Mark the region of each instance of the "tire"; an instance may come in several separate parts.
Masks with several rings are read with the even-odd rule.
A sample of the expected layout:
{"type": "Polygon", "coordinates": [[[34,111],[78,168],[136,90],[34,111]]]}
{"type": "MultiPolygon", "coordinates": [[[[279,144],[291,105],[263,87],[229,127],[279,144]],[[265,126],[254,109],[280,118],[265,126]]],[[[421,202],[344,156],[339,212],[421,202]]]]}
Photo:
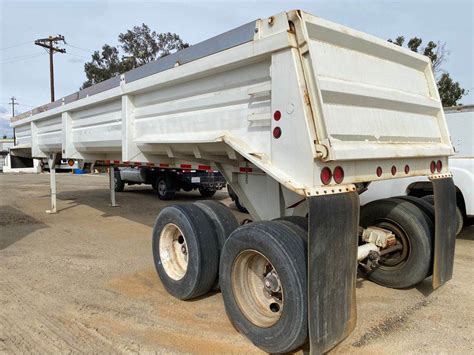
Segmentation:
{"type": "Polygon", "coordinates": [[[199,188],[200,195],[206,198],[210,198],[214,196],[216,192],[216,190],[212,189],[203,188],[199,188]]]}
{"type": "Polygon", "coordinates": [[[421,210],[408,201],[393,199],[385,199],[371,202],[361,208],[360,225],[365,228],[371,226],[379,227],[390,230],[396,235],[397,242],[403,246],[402,250],[393,252],[381,257],[379,261],[379,266],[364,276],[383,286],[394,288],[406,288],[414,286],[427,277],[431,272],[432,267],[433,249],[429,220],[421,210]]]}
{"type": "Polygon", "coordinates": [[[176,193],[176,190],[170,178],[165,176],[161,176],[157,178],[156,189],[158,196],[161,200],[170,200],[174,198],[176,193]]]}
{"type": "Polygon", "coordinates": [[[256,346],[269,353],[281,353],[288,352],[297,348],[306,342],[308,330],[307,323],[307,289],[306,270],[307,266],[306,245],[303,238],[300,234],[305,232],[300,228],[283,221],[267,221],[247,224],[236,229],[227,240],[221,253],[220,270],[220,280],[222,293],[227,314],[236,329],[245,335],[256,346]],[[281,293],[275,293],[271,296],[265,296],[263,279],[255,271],[255,267],[260,271],[262,266],[267,274],[265,280],[274,280],[268,284],[277,287],[281,284],[281,293]],[[271,275],[271,271],[276,272],[276,277],[271,275]],[[278,303],[280,296],[284,303],[278,303]],[[262,300],[267,304],[262,307],[262,300]]]}
{"type": "Polygon", "coordinates": [[[117,192],[123,192],[125,187],[125,184],[121,178],[120,173],[120,171],[114,171],[114,190],[117,192]]]}
{"type": "Polygon", "coordinates": [[[153,228],[152,248],[154,261],[157,272],[166,290],[175,297],[182,300],[188,300],[202,295],[208,292],[215,282],[218,271],[218,256],[217,237],[207,215],[195,204],[171,205],[163,209],[158,216],[153,228]]]}
{"type": "Polygon", "coordinates": [[[234,201],[237,208],[240,212],[247,214],[249,214],[248,210],[241,204],[239,199],[238,196],[236,196],[234,201]]]}
{"type": "Polygon", "coordinates": [[[301,216],[283,216],[285,217],[280,217],[273,220],[278,221],[287,221],[302,228],[306,233],[306,240],[307,240],[308,224],[308,218],[301,216]]]}
{"type": "Polygon", "coordinates": [[[434,228],[435,216],[435,212],[434,205],[421,198],[420,198],[413,196],[400,196],[394,198],[399,199],[410,202],[419,208],[430,220],[433,224],[433,228],[434,228]]]}
{"type": "MultiPolygon", "coordinates": [[[[463,229],[464,221],[464,216],[461,210],[457,204],[456,206],[456,224],[455,235],[458,236],[462,230],[463,229]]],[[[429,203],[434,206],[434,196],[432,195],[427,195],[420,198],[423,200],[429,203]]]]}
{"type": "MultiPolygon", "coordinates": [[[[216,234],[217,238],[218,257],[219,257],[225,242],[233,231],[239,227],[239,223],[229,208],[219,202],[208,200],[206,201],[198,201],[194,203],[206,214],[210,221],[216,234]]],[[[218,291],[220,288],[218,276],[212,288],[213,291],[218,291]]]]}

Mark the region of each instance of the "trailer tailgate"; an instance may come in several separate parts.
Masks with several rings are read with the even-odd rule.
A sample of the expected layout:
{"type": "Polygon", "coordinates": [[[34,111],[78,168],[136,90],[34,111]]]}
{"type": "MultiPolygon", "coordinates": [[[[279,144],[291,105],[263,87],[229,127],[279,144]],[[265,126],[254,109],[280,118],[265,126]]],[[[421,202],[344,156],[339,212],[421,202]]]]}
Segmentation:
{"type": "Polygon", "coordinates": [[[304,46],[300,45],[316,131],[317,143],[324,145],[328,151],[327,160],[352,160],[412,157],[445,156],[453,154],[441,104],[428,58],[379,39],[305,13],[300,13],[304,40],[304,46]]]}

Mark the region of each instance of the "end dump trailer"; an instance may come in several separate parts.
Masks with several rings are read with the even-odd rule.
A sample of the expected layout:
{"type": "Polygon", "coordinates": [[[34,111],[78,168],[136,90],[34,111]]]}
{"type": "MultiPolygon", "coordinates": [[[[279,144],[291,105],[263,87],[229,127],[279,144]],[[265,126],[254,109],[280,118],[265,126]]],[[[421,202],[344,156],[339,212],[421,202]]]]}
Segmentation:
{"type": "Polygon", "coordinates": [[[13,120],[19,146],[30,146],[34,157],[49,157],[61,153],[63,157],[110,164],[137,163],[171,167],[209,165],[221,172],[255,221],[241,227],[227,208],[213,201],[168,206],[159,213],[153,231],[153,253],[157,272],[168,292],[183,300],[205,294],[210,288],[220,286],[228,316],[237,329],[259,347],[269,352],[287,352],[309,341],[313,353],[327,352],[351,332],[356,324],[355,286],[357,267],[372,280],[388,287],[409,287],[432,275],[434,289],[440,286],[453,276],[455,192],[447,161],[453,151],[429,59],[385,41],[297,10],[252,22],[44,106],[13,120]],[[427,176],[433,181],[435,205],[430,211],[417,201],[380,200],[361,210],[358,197],[371,181],[400,178],[408,176],[427,176]]]}

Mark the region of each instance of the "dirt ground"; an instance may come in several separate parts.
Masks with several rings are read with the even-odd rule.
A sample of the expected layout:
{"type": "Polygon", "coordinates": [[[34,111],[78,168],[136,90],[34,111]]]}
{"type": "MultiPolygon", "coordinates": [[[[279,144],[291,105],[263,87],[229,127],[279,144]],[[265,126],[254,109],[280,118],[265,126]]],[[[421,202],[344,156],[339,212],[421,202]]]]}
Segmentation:
{"type": "MultiPolygon", "coordinates": [[[[235,330],[227,319],[220,292],[192,301],[179,301],[167,294],[156,275],[151,254],[151,230],[156,215],[168,202],[160,201],[150,188],[137,186],[117,195],[118,208],[108,207],[107,177],[62,174],[58,175],[58,215],[49,215],[44,212],[49,208],[49,175],[0,175],[0,353],[110,352],[212,353],[256,353],[261,352],[235,330]]],[[[391,290],[360,279],[357,284],[358,328],[332,353],[442,353],[451,352],[472,353],[474,341],[474,226],[466,227],[457,242],[454,279],[432,294],[429,280],[410,290],[391,290]]],[[[181,193],[177,202],[190,201],[199,198],[198,193],[181,193]]],[[[234,208],[226,193],[220,192],[215,197],[234,208]]],[[[247,216],[234,211],[240,220],[247,216]]]]}

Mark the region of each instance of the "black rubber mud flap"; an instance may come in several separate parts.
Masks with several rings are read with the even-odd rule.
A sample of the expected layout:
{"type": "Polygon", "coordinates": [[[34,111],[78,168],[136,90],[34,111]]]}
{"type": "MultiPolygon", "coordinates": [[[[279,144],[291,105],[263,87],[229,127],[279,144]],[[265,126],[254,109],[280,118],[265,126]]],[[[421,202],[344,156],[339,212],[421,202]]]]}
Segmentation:
{"type": "Polygon", "coordinates": [[[357,259],[359,212],[359,195],[355,192],[349,192],[308,198],[309,212],[308,257],[308,313],[310,348],[311,354],[320,354],[328,351],[350,334],[356,324],[356,304],[355,295],[357,259]]]}
{"type": "Polygon", "coordinates": [[[432,287],[436,289],[452,278],[453,270],[455,245],[456,235],[455,236],[456,206],[456,195],[455,186],[452,178],[438,178],[432,180],[434,193],[435,207],[435,229],[434,252],[432,287]]]}

